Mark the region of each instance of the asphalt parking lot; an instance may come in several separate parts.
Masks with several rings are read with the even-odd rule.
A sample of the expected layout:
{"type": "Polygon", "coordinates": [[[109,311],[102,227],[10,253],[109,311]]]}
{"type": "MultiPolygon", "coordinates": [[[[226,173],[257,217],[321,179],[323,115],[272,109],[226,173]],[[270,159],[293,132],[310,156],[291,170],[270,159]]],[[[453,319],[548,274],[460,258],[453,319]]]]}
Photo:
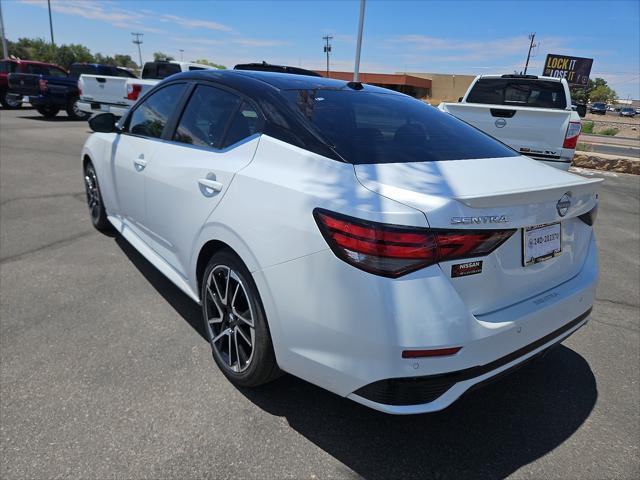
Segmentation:
{"type": "Polygon", "coordinates": [[[549,478],[568,479],[639,478],[640,392],[639,380],[640,350],[640,176],[605,175],[597,227],[602,274],[591,322],[559,347],[503,379],[471,393],[442,413],[409,417],[388,416],[360,406],[288,375],[257,390],[237,390],[215,367],[201,329],[199,308],[144,260],[123,238],[100,235],[91,226],[85,204],[79,154],[89,130],[86,122],[72,122],[62,115],[50,122],[32,110],[0,111],[0,477],[4,479],[41,478],[309,478],[549,478]]]}

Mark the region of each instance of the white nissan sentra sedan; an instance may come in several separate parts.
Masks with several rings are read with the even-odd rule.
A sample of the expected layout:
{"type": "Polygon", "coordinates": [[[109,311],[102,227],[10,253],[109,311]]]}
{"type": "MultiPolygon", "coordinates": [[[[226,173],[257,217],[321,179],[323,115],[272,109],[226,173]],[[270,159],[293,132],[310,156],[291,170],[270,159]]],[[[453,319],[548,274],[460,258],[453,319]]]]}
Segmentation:
{"type": "Polygon", "coordinates": [[[471,387],[521,364],[568,337],[586,323],[593,303],[598,271],[594,223],[597,208],[599,180],[585,178],[540,164],[451,116],[403,94],[358,83],[283,73],[242,71],[198,71],[174,75],[157,85],[116,124],[112,115],[103,114],[91,119],[93,131],[81,153],[92,224],[99,230],[115,229],[180,289],[199,304],[215,362],[230,381],[239,386],[257,386],[275,378],[284,371],[377,410],[399,415],[443,410],[471,387]]]}

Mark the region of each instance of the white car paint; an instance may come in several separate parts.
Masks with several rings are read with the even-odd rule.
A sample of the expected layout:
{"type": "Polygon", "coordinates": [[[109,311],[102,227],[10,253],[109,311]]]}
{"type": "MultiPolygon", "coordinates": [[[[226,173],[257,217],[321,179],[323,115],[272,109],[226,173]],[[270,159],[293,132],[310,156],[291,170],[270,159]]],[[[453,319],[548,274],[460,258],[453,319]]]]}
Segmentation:
{"type": "MultiPolygon", "coordinates": [[[[585,314],[593,304],[598,270],[594,230],[577,217],[597,206],[597,179],[587,179],[540,164],[526,157],[391,164],[354,165],[330,159],[262,133],[221,151],[119,133],[95,133],[87,139],[81,154],[95,165],[110,222],[133,246],[194,301],[200,301],[196,262],[203,246],[212,239],[227,244],[243,259],[256,284],[265,310],[279,367],[312,383],[373,408],[395,414],[430,412],[447,407],[473,385],[529,358],[587,323],[586,317],[555,338],[516,359],[482,375],[459,382],[434,401],[413,405],[392,405],[373,401],[355,393],[362,387],[381,380],[432,375],[485,365],[539,340],[585,314]],[[451,279],[451,261],[432,265],[395,279],[364,272],[340,260],[327,245],[312,215],[317,207],[362,219],[394,225],[451,229],[451,216],[505,215],[507,221],[499,227],[519,230],[508,240],[485,258],[482,274],[451,279]],[[563,254],[530,267],[521,267],[521,230],[525,226],[562,221],[563,254]],[[400,357],[403,350],[444,348],[462,345],[458,354],[442,357],[409,359],[400,357]],[[574,200],[565,218],[558,215],[557,201],[567,191],[574,200]],[[220,183],[208,189],[202,179],[220,183]]],[[[479,225],[479,229],[498,228],[494,225],[479,225]]]]}
{"type": "Polygon", "coordinates": [[[577,112],[572,109],[570,92],[568,84],[564,78],[546,77],[541,76],[527,81],[533,82],[542,81],[561,83],[568,103],[563,109],[553,108],[539,108],[516,105],[470,103],[468,97],[478,80],[502,79],[500,75],[480,75],[474,79],[461,101],[457,103],[449,102],[442,103],[437,107],[476,127],[520,152],[556,168],[568,170],[576,148],[562,148],[570,122],[580,124],[581,120],[577,112]],[[516,111],[512,118],[502,118],[492,115],[491,109],[516,111]]]}

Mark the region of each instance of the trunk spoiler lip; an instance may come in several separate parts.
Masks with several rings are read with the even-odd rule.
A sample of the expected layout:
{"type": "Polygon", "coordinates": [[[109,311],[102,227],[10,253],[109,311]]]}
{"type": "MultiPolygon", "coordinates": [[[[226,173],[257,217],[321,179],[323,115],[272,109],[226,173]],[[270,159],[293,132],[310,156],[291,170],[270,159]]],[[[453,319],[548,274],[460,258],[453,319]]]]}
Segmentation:
{"type": "Polygon", "coordinates": [[[591,188],[603,182],[603,178],[596,178],[594,179],[584,179],[578,182],[570,182],[558,185],[553,185],[542,187],[534,187],[530,190],[524,189],[508,190],[479,195],[454,195],[452,198],[463,203],[468,206],[477,208],[507,206],[513,205],[514,201],[520,197],[535,202],[552,200],[551,196],[555,194],[559,198],[568,191],[574,192],[574,194],[583,195],[587,193],[586,189],[596,192],[591,188]]]}

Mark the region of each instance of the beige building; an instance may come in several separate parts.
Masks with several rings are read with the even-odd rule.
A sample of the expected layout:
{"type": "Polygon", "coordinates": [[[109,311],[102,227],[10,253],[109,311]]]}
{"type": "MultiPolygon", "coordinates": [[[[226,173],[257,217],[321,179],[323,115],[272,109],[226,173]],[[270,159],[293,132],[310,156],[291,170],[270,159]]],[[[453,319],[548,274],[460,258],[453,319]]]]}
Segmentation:
{"type": "Polygon", "coordinates": [[[469,86],[474,79],[476,75],[448,74],[432,73],[410,72],[402,72],[403,74],[415,77],[427,79],[431,80],[431,84],[430,95],[423,99],[433,105],[437,105],[442,102],[455,102],[466,93],[469,86]]]}

